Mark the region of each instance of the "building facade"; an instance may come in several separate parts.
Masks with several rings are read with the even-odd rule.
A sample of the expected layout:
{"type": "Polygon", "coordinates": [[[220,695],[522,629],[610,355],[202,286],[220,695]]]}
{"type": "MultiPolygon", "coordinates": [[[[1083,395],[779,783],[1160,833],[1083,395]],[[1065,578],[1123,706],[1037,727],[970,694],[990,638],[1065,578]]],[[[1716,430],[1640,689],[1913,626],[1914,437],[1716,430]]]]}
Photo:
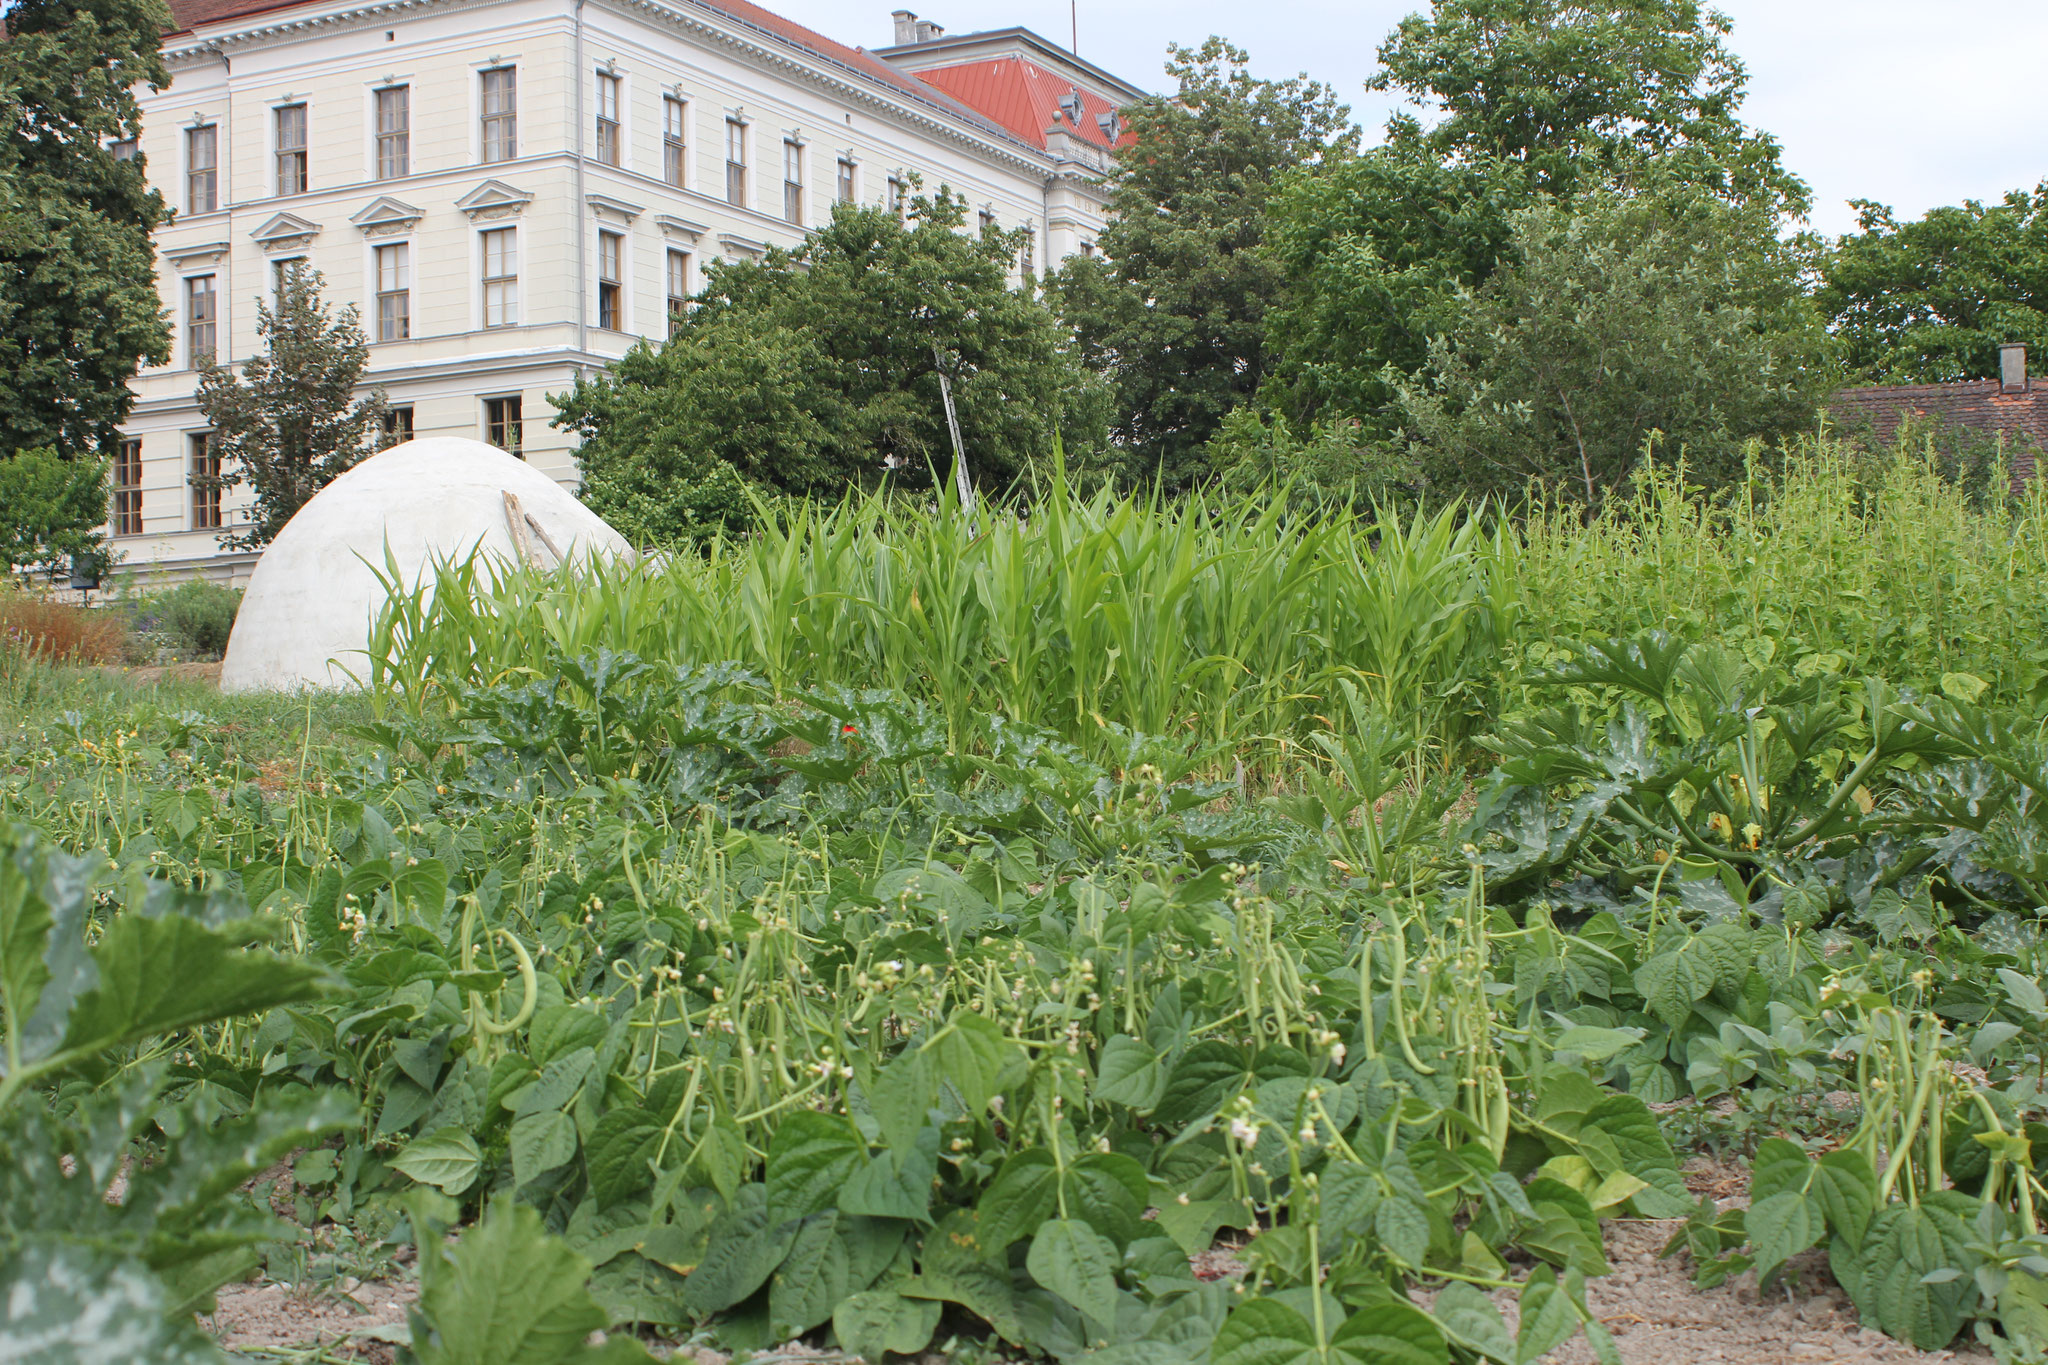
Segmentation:
{"type": "Polygon", "coordinates": [[[370,381],[387,389],[395,435],[468,435],[508,447],[569,487],[577,483],[574,437],[551,426],[548,397],[620,356],[640,337],[661,336],[710,261],[755,258],[826,220],[834,203],[900,204],[913,180],[966,197],[973,220],[1032,232],[1019,276],[1094,247],[1119,106],[1140,92],[1021,29],[960,39],[899,12],[896,45],[873,53],[843,46],[739,0],[389,0],[379,3],[171,0],[178,31],[164,40],[171,87],[143,94],[141,154],[176,215],[157,235],[159,286],[175,339],[169,363],[144,369],[116,461],[109,528],[126,567],[241,580],[257,556],[220,551],[216,533],[241,510],[193,481],[214,471],[194,390],[207,364],[238,363],[257,351],[256,308],[295,261],[322,272],[329,302],[356,304],[371,347],[370,381]]]}

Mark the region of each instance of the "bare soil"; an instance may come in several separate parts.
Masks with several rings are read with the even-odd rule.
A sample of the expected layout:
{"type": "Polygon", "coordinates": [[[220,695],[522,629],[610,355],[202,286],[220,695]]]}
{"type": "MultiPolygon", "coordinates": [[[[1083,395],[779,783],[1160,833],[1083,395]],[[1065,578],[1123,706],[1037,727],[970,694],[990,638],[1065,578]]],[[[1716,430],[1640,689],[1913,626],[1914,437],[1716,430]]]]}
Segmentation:
{"type": "MultiPolygon", "coordinates": [[[[1823,1252],[1797,1256],[1768,1293],[1760,1295],[1752,1271],[1707,1291],[1692,1288],[1690,1259],[1682,1252],[1665,1259],[1660,1253],[1680,1224],[1662,1220],[1618,1220],[1605,1225],[1610,1274],[1588,1283],[1587,1304],[1611,1332],[1627,1365],[1991,1365],[1992,1356],[1974,1346],[1926,1353],[1861,1325],[1846,1295],[1828,1273],[1823,1252]]],[[[231,1348],[258,1350],[323,1345],[338,1354],[384,1365],[417,1292],[415,1283],[343,1283],[320,1293],[270,1282],[222,1288],[218,1310],[206,1324],[231,1348]]],[[[1747,1203],[1747,1171],[1738,1164],[1696,1158],[1685,1164],[1688,1187],[1725,1208],[1747,1203]]],[[[1233,1246],[1223,1245],[1192,1259],[1198,1275],[1211,1280],[1243,1273],[1244,1265],[1233,1246]]],[[[1581,1336],[1544,1358],[1554,1365],[1595,1365],[1594,1352],[1581,1336]]],[[[771,1354],[776,1361],[844,1358],[793,1344],[771,1354]]],[[[1511,1329],[1518,1319],[1512,1294],[1494,1296],[1511,1329]]],[[[699,1365],[720,1359],[708,1352],[695,1352],[699,1365]]]]}

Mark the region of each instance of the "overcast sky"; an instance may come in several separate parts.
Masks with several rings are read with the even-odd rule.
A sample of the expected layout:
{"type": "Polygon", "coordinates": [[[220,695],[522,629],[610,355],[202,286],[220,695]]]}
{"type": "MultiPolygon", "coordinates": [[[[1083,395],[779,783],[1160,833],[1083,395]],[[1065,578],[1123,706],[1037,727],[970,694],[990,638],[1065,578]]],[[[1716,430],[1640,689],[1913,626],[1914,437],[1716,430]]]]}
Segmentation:
{"type": "MultiPolygon", "coordinates": [[[[1724,0],[1718,6],[1735,20],[1731,45],[1750,70],[1747,119],[1780,138],[1788,165],[1814,188],[1814,226],[1831,234],[1854,228],[1849,198],[1874,198],[1906,217],[1967,198],[1990,200],[2048,177],[2048,4],[2034,0],[1724,0]]],[[[1390,105],[1361,91],[1381,39],[1402,16],[1424,6],[1421,0],[1079,0],[1079,52],[1146,90],[1161,89],[1165,45],[1219,33],[1250,51],[1257,74],[1274,78],[1304,71],[1336,88],[1370,132],[1382,125],[1390,105]]],[[[954,33],[1021,24],[1064,46],[1071,30],[1066,0],[896,0],[954,33]]],[[[890,0],[764,0],[769,7],[844,42],[875,48],[891,42],[890,0]]]]}

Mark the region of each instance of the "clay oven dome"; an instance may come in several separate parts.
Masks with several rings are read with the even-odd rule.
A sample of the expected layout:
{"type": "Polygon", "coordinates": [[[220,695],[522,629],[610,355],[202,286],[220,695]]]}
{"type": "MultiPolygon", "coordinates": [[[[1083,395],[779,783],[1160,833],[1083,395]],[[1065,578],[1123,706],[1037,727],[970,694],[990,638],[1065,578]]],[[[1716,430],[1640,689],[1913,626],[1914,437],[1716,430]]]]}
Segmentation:
{"type": "Polygon", "coordinates": [[[406,585],[418,584],[436,560],[462,558],[478,548],[509,563],[555,564],[596,555],[630,558],[633,550],[619,534],[548,476],[496,447],[472,439],[437,437],[409,441],[374,455],[323,489],[294,516],[263,555],[254,573],[226,650],[220,685],[226,692],[350,686],[349,670],[361,676],[372,616],[386,596],[377,574],[386,569],[387,546],[406,585]]]}

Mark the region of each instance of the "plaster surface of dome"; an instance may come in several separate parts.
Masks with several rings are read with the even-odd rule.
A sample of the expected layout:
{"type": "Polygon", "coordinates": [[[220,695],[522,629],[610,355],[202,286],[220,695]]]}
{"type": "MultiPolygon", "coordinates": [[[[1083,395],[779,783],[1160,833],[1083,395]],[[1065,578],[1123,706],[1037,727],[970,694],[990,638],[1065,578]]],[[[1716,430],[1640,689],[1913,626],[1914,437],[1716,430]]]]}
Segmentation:
{"type": "Polygon", "coordinates": [[[368,458],[317,494],[286,524],[255,569],[227,648],[220,681],[224,692],[351,686],[351,674],[362,675],[372,616],[387,595],[378,573],[388,573],[387,549],[407,587],[429,578],[433,564],[479,551],[511,565],[522,562],[547,567],[595,556],[633,557],[626,540],[547,475],[498,448],[470,438],[432,437],[405,442],[368,458]]]}

